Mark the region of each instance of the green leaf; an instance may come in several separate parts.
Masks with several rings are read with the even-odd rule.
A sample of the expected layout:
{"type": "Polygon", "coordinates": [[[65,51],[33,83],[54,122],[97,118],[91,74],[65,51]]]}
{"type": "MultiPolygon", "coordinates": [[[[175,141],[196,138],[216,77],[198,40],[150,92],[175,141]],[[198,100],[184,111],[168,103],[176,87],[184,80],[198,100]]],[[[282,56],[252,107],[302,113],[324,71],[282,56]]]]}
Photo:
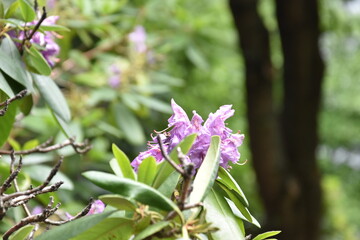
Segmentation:
{"type": "Polygon", "coordinates": [[[139,102],[145,106],[146,106],[157,111],[165,113],[172,113],[172,110],[168,103],[165,103],[155,98],[141,95],[138,95],[136,96],[138,101],[139,102]]]}
{"type": "MultiPolygon", "coordinates": [[[[191,148],[197,136],[197,134],[191,134],[183,139],[171,152],[169,156],[173,160],[177,163],[179,163],[178,154],[176,149],[180,146],[182,153],[187,154],[188,152],[191,148]]],[[[154,188],[158,188],[169,176],[174,170],[174,168],[166,161],[164,161],[159,164],[158,165],[158,169],[159,169],[155,178],[153,185],[154,188]]]]}
{"type": "MultiPolygon", "coordinates": [[[[39,182],[41,182],[45,181],[45,180],[52,169],[51,167],[45,165],[41,165],[37,164],[38,165],[33,165],[24,167],[23,170],[26,173],[33,179],[39,182]]],[[[65,182],[61,185],[61,189],[73,190],[74,186],[72,181],[65,175],[61,172],[57,172],[57,173],[53,178],[50,183],[51,184],[57,182],[61,181],[65,182]]]]}
{"type": "Polygon", "coordinates": [[[112,150],[115,157],[117,161],[117,163],[122,173],[122,176],[129,179],[136,180],[136,176],[134,171],[130,163],[130,161],[124,152],[118,148],[115,144],[112,144],[112,150]]]}
{"type": "Polygon", "coordinates": [[[179,182],[180,177],[181,175],[177,171],[173,171],[158,188],[157,190],[167,197],[170,198],[179,182]]]}
{"type": "Polygon", "coordinates": [[[14,94],[10,86],[7,82],[7,81],[4,77],[1,71],[0,72],[0,90],[1,90],[5,93],[10,97],[13,97],[14,95],[14,94]]]}
{"type": "Polygon", "coordinates": [[[206,221],[213,224],[211,226],[217,227],[220,229],[212,234],[211,232],[212,239],[216,240],[231,239],[244,240],[245,238],[240,227],[237,222],[236,216],[233,215],[232,211],[227,203],[223,197],[213,188],[209,192],[204,201],[204,206],[206,210],[206,221]]]}
{"type": "Polygon", "coordinates": [[[133,240],[141,240],[146,238],[158,232],[170,224],[169,223],[168,221],[162,221],[154,224],[149,225],[149,226],[142,231],[137,235],[135,237],[133,240]]]}
{"type": "Polygon", "coordinates": [[[71,129],[68,123],[69,122],[67,122],[61,117],[56,114],[53,110],[54,109],[50,109],[52,115],[56,121],[58,125],[59,126],[66,137],[67,138],[73,137],[71,129]]]}
{"type": "Polygon", "coordinates": [[[110,160],[109,164],[112,170],[116,176],[120,177],[124,177],[120,167],[118,163],[117,159],[114,158],[110,160]]]}
{"type": "Polygon", "coordinates": [[[83,176],[98,186],[104,189],[114,193],[119,194],[130,199],[135,200],[139,202],[162,210],[169,211],[174,210],[178,212],[181,217],[182,215],[178,207],[169,199],[164,196],[158,191],[142,183],[137,182],[133,180],[125,178],[120,178],[114,175],[106,173],[94,171],[90,171],[83,173],[83,176]]]}
{"type": "Polygon", "coordinates": [[[20,102],[19,106],[22,113],[26,116],[30,113],[33,106],[33,100],[32,95],[28,95],[26,96],[20,100],[20,102]]]}
{"type": "Polygon", "coordinates": [[[220,159],[220,147],[221,141],[219,136],[212,136],[210,145],[206,155],[203,162],[198,170],[193,183],[193,189],[189,197],[189,204],[195,204],[201,202],[206,196],[206,195],[213,185],[218,171],[220,159]]]}
{"type": "Polygon", "coordinates": [[[30,91],[32,92],[33,90],[32,82],[29,75],[27,73],[24,69],[23,64],[21,57],[17,48],[11,39],[5,38],[4,37],[1,41],[0,50],[0,69],[9,76],[24,86],[30,91]]]}
{"type": "Polygon", "coordinates": [[[47,76],[51,74],[51,68],[46,60],[40,52],[39,52],[33,44],[30,48],[25,47],[25,52],[24,56],[25,60],[26,64],[37,71],[35,72],[41,75],[45,75],[47,76]]]}
{"type": "Polygon", "coordinates": [[[260,224],[251,214],[247,208],[246,208],[242,211],[245,212],[246,216],[246,218],[243,214],[238,207],[234,202],[226,198],[225,199],[230,207],[234,215],[240,218],[253,224],[259,228],[261,228],[260,224]],[[249,221],[249,217],[250,215],[250,219],[249,221]]]}
{"type": "Polygon", "coordinates": [[[112,214],[114,212],[112,211],[108,212],[105,212],[88,216],[86,216],[72,222],[59,226],[56,227],[42,234],[38,237],[37,236],[36,240],[47,240],[51,239],[62,240],[67,240],[77,236],[96,225],[97,224],[105,218],[112,214]]]}
{"type": "MultiPolygon", "coordinates": [[[[14,123],[18,105],[18,101],[14,101],[9,105],[5,115],[1,116],[0,117],[0,147],[6,142],[9,135],[11,131],[13,124],[14,123]]],[[[6,100],[7,96],[1,91],[0,92],[0,102],[2,102],[6,100]]],[[[0,109],[4,109],[2,108],[0,108],[0,109]]]]}
{"type": "Polygon", "coordinates": [[[152,156],[151,156],[144,159],[139,166],[137,174],[138,176],[138,181],[146,184],[150,186],[151,186],[155,178],[156,174],[157,166],[156,159],[152,156]]]}
{"type": "Polygon", "coordinates": [[[193,46],[189,46],[186,51],[186,54],[190,61],[197,67],[204,70],[209,68],[209,65],[206,59],[201,51],[193,46]]]}
{"type": "Polygon", "coordinates": [[[134,223],[133,220],[125,218],[112,218],[112,217],[104,220],[94,226],[83,233],[71,239],[72,240],[107,240],[111,239],[124,240],[129,240],[133,232],[133,227],[134,223]]]}
{"type": "Polygon", "coordinates": [[[263,233],[256,236],[253,240],[259,240],[268,239],[266,238],[274,236],[280,233],[282,232],[280,231],[270,231],[263,233]]]}
{"type": "Polygon", "coordinates": [[[240,187],[236,181],[227,170],[221,167],[219,169],[219,174],[218,172],[219,179],[216,180],[219,182],[220,182],[230,190],[234,190],[235,191],[240,195],[242,199],[241,200],[245,206],[249,206],[249,204],[247,198],[246,199],[245,195],[240,187]]]}
{"type": "Polygon", "coordinates": [[[134,203],[127,199],[119,195],[109,194],[105,195],[99,196],[99,199],[106,204],[115,207],[120,210],[135,211],[136,207],[136,206],[134,203]]]}
{"type": "Polygon", "coordinates": [[[28,225],[26,226],[25,226],[21,228],[17,231],[11,236],[10,237],[9,239],[12,240],[23,240],[27,238],[27,237],[34,228],[34,225],[28,225]]]}
{"type": "Polygon", "coordinates": [[[49,77],[36,74],[33,73],[32,75],[35,82],[39,90],[40,94],[44,99],[49,106],[54,112],[55,114],[63,120],[67,122],[69,122],[71,118],[70,110],[64,97],[59,88],[53,80],[49,77]]]}
{"type": "Polygon", "coordinates": [[[53,24],[55,25],[41,25],[39,29],[42,31],[54,31],[58,32],[65,31],[67,32],[72,31],[70,29],[64,26],[60,25],[53,24]]]}
{"type": "Polygon", "coordinates": [[[143,144],[145,142],[145,138],[142,126],[141,125],[138,120],[132,112],[126,107],[122,104],[120,103],[116,103],[118,104],[113,105],[113,114],[114,114],[117,126],[124,132],[124,137],[125,135],[126,140],[132,144],[137,145],[143,144]]]}
{"type": "Polygon", "coordinates": [[[5,14],[4,9],[5,11],[4,6],[4,5],[2,1],[0,3],[0,19],[3,19],[5,14]]]}
{"type": "Polygon", "coordinates": [[[14,1],[6,11],[5,16],[5,18],[10,18],[19,7],[19,1],[14,1]]]}
{"type": "Polygon", "coordinates": [[[23,18],[26,22],[30,22],[34,20],[36,16],[36,14],[32,6],[25,0],[18,0],[20,6],[21,12],[23,18]]]}

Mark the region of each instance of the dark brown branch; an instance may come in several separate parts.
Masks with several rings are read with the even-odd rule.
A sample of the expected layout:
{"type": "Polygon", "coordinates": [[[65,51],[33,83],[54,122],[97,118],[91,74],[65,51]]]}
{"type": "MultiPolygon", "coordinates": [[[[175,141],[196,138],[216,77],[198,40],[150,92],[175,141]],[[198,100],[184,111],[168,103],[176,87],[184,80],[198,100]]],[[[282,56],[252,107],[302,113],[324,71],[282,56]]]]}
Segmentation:
{"type": "Polygon", "coordinates": [[[2,107],[4,108],[0,110],[0,116],[4,116],[6,112],[8,109],[9,104],[14,101],[22,98],[26,95],[27,91],[26,89],[24,90],[23,90],[17,94],[13,97],[6,100],[4,102],[0,103],[0,107],[2,107]]]}
{"type": "Polygon", "coordinates": [[[11,228],[3,235],[3,239],[6,240],[10,237],[11,234],[18,230],[22,227],[32,223],[41,222],[45,221],[45,220],[56,212],[60,206],[60,203],[58,203],[53,209],[52,206],[54,203],[53,197],[50,197],[50,201],[47,207],[44,209],[42,213],[35,215],[29,216],[25,218],[24,218],[18,223],[11,228]]]}
{"type": "Polygon", "coordinates": [[[17,166],[16,170],[12,171],[11,172],[9,176],[5,181],[1,187],[0,190],[0,195],[2,195],[7,189],[11,187],[11,183],[15,180],[19,173],[22,167],[22,158],[20,157],[18,166],[17,166]]]}
{"type": "Polygon", "coordinates": [[[157,141],[159,145],[162,155],[167,162],[169,162],[170,165],[178,172],[182,175],[184,175],[184,170],[171,159],[167,154],[164,149],[164,148],[160,135],[157,135],[157,141]]]}
{"type": "MultiPolygon", "coordinates": [[[[86,141],[83,143],[76,143],[74,138],[69,138],[71,139],[68,139],[62,143],[56,144],[49,146],[47,146],[51,143],[50,139],[45,142],[42,144],[34,148],[28,150],[24,150],[14,151],[15,156],[16,155],[26,155],[34,153],[46,153],[60,149],[61,149],[67,146],[72,146],[75,152],[80,154],[85,153],[91,149],[91,145],[89,145],[86,141]]],[[[10,155],[12,151],[8,150],[0,150],[0,154],[6,155],[10,155]]]]}

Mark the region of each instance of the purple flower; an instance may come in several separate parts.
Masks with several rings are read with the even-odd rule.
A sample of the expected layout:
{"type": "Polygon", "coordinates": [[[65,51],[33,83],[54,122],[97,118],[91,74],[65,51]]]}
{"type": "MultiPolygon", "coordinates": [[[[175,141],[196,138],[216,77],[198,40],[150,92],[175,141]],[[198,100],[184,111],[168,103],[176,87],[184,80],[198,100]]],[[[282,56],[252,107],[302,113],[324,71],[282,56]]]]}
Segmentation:
{"type": "Polygon", "coordinates": [[[144,27],[140,26],[136,26],[134,31],[132,32],[128,35],[129,39],[130,42],[134,44],[135,48],[135,50],[139,53],[143,53],[147,50],[146,41],[146,37],[147,39],[146,33],[144,27]]]}
{"type": "MultiPolygon", "coordinates": [[[[240,157],[240,153],[238,152],[238,148],[242,143],[245,135],[237,133],[233,134],[231,129],[227,128],[225,122],[229,117],[233,116],[234,112],[231,105],[226,105],[222,106],[214,113],[210,113],[208,118],[202,126],[203,120],[194,110],[192,120],[190,121],[185,111],[172,99],[171,104],[174,113],[168,120],[168,126],[171,130],[162,134],[162,141],[166,151],[168,153],[187,136],[193,133],[197,133],[197,137],[188,154],[190,161],[198,168],[201,164],[209,148],[212,136],[217,135],[221,137],[221,144],[220,165],[226,168],[230,162],[236,163],[240,157]]],[[[131,164],[136,170],[144,158],[151,156],[154,156],[159,163],[164,160],[155,137],[153,141],[149,142],[147,151],[140,153],[131,164]]]]}
{"type": "Polygon", "coordinates": [[[109,70],[111,74],[111,75],[108,79],[108,83],[112,88],[116,88],[120,86],[121,82],[122,72],[120,68],[115,64],[111,64],[113,65],[110,65],[109,70]]]}
{"type": "MultiPolygon", "coordinates": [[[[30,41],[31,43],[36,44],[44,48],[44,49],[40,50],[41,53],[48,63],[49,65],[53,67],[58,59],[55,57],[59,54],[60,50],[60,49],[59,45],[55,42],[55,37],[58,36],[54,33],[49,31],[45,31],[44,33],[37,31],[32,37],[30,41]]],[[[58,19],[60,17],[58,16],[52,16],[48,17],[43,21],[41,25],[54,25],[58,19]]],[[[25,32],[21,31],[17,33],[14,31],[10,31],[8,34],[13,38],[15,38],[21,41],[25,38],[25,32]]],[[[27,24],[28,26],[35,25],[38,23],[38,19],[27,24]]],[[[19,46],[21,44],[19,43],[15,43],[19,46]]]]}

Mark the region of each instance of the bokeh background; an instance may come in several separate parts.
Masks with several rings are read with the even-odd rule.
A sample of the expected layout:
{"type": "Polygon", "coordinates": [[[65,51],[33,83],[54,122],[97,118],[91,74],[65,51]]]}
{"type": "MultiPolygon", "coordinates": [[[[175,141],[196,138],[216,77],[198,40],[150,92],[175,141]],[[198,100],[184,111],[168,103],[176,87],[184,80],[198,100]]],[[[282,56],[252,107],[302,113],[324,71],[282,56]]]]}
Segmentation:
{"type": "MultiPolygon", "coordinates": [[[[88,0],[37,1],[47,6],[48,14],[59,16],[58,24],[65,26],[71,30],[59,32],[57,41],[62,49],[52,75],[65,94],[72,111],[71,132],[80,140],[89,139],[94,148],[84,156],[78,156],[69,148],[58,152],[66,157],[60,178],[67,179],[64,189],[58,192],[56,197],[63,203],[63,210],[73,213],[79,210],[90,196],[96,196],[102,192],[81,177],[81,172],[90,169],[109,170],[108,161],[112,158],[111,144],[115,143],[132,158],[146,148],[146,143],[154,129],[161,130],[167,128],[167,120],[171,114],[170,101],[171,97],[191,115],[194,109],[204,118],[223,104],[232,104],[236,115],[228,120],[228,126],[235,131],[239,130],[246,135],[245,142],[240,149],[242,165],[234,166],[231,172],[236,178],[250,200],[252,213],[265,228],[282,229],[284,214],[279,212],[270,217],[259,190],[272,187],[258,182],[254,168],[254,159],[259,166],[262,160],[255,160],[251,151],[248,114],[247,69],[246,48],[240,44],[247,33],[256,37],[252,45],[265,55],[263,41],[251,33],[252,23],[245,21],[238,23],[246,29],[244,35],[239,34],[239,26],[234,25],[234,17],[248,16],[256,18],[267,37],[271,83],[267,83],[271,94],[273,119],[279,117],[287,100],[283,74],[286,61],[282,44],[292,37],[280,31],[281,24],[291,24],[292,18],[300,24],[290,26],[291,30],[303,34],[315,34],[317,48],[311,48],[300,44],[300,51],[309,51],[320,56],[324,65],[323,75],[312,68],[309,74],[315,73],[315,80],[322,81],[320,108],[314,113],[318,118],[317,129],[310,128],[305,131],[317,131],[319,139],[314,156],[316,160],[312,163],[320,174],[319,184],[322,193],[319,199],[306,197],[307,205],[315,205],[320,201],[322,206],[316,209],[322,216],[318,229],[311,230],[295,221],[293,227],[304,233],[297,239],[360,240],[360,85],[358,81],[360,58],[360,0],[322,0],[288,1],[292,7],[281,10],[287,13],[290,22],[281,22],[277,14],[286,1],[261,0],[257,1],[247,0],[230,1],[216,0],[108,0],[104,1],[88,0]],[[301,19],[306,23],[310,30],[304,32],[301,19]]],[[[64,137],[41,99],[34,99],[37,104],[30,115],[22,119],[12,133],[8,146],[28,148],[53,136],[60,142],[64,137]]],[[[41,180],[39,172],[49,169],[57,154],[30,155],[27,161],[38,164],[28,166],[25,170],[32,180],[41,180]]],[[[289,191],[297,191],[298,185],[291,185],[292,178],[280,177],[289,191]]],[[[296,69],[311,68],[314,59],[310,57],[301,62],[303,66],[292,66],[296,69]]],[[[292,175],[285,164],[276,174],[292,175]]],[[[0,224],[3,230],[13,223],[9,219],[0,224]]],[[[295,204],[291,207],[302,211],[310,208],[295,204]]],[[[312,218],[311,214],[295,216],[301,219],[312,218]]],[[[299,148],[308,143],[295,141],[299,148]]],[[[48,198],[38,199],[38,204],[45,203],[48,198]]],[[[13,216],[19,219],[19,214],[14,209],[13,216]]],[[[308,166],[309,172],[314,171],[313,166],[308,166]]],[[[268,137],[268,132],[263,132],[263,138],[268,137]]],[[[302,94],[304,103],[309,100],[302,94]]],[[[284,203],[282,199],[278,199],[279,204],[284,203]]],[[[263,106],[254,106],[261,110],[263,106]]]]}

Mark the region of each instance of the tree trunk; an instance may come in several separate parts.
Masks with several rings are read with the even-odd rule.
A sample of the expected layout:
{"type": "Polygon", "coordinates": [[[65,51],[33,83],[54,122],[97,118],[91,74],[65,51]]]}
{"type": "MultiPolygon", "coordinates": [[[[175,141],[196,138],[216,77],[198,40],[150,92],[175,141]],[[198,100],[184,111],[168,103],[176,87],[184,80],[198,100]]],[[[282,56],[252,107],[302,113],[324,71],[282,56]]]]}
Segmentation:
{"type": "Polygon", "coordinates": [[[246,70],[247,110],[252,158],[259,185],[259,189],[266,213],[266,228],[284,230],[280,239],[303,240],[314,240],[319,238],[319,234],[321,210],[321,200],[320,179],[315,156],[315,152],[318,140],[317,133],[317,115],[319,110],[321,86],[323,71],[323,63],[320,57],[318,43],[319,35],[317,2],[313,0],[276,0],[277,16],[284,58],[283,75],[284,97],[281,118],[275,113],[272,94],[274,78],[272,74],[272,66],[270,58],[269,35],[257,11],[257,0],[230,0],[230,6],[238,33],[240,37],[240,46],[243,52],[246,70]]]}

